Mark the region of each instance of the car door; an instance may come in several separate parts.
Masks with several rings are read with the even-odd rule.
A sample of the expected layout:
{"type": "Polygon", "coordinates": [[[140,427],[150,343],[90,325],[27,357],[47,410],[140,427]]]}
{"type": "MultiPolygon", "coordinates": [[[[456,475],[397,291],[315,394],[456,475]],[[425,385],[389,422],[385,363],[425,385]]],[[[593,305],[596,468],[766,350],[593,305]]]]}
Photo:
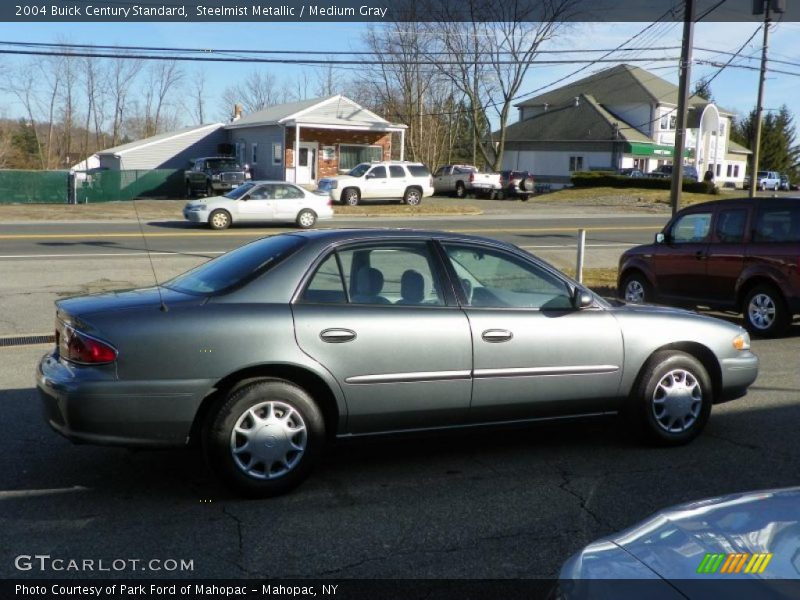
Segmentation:
{"type": "Polygon", "coordinates": [[[294,220],[305,204],[305,195],[302,190],[295,186],[290,184],[279,183],[272,186],[273,194],[273,198],[274,218],[281,220],[294,220]]]}
{"type": "Polygon", "coordinates": [[[714,222],[712,236],[706,252],[706,275],[703,279],[702,287],[698,288],[698,296],[717,306],[733,306],[736,302],[736,285],[744,267],[744,240],[748,222],[749,210],[746,206],[718,209],[714,222]]]}
{"type": "Polygon", "coordinates": [[[697,300],[698,290],[705,287],[707,246],[709,242],[713,212],[710,208],[681,214],[673,222],[666,231],[665,241],[655,247],[653,255],[653,268],[657,283],[659,297],[667,300],[690,301],[697,300]]]}
{"type": "Polygon", "coordinates": [[[375,199],[392,198],[390,191],[390,182],[386,167],[382,165],[378,165],[371,168],[365,175],[365,184],[361,194],[363,198],[375,199]]]}
{"type": "Polygon", "coordinates": [[[353,434],[382,431],[435,427],[463,423],[467,417],[471,392],[472,347],[470,327],[466,316],[454,300],[453,292],[445,287],[441,265],[429,241],[371,241],[337,249],[324,258],[293,306],[297,342],[302,350],[330,371],[342,388],[348,406],[347,432],[353,434]]]}
{"type": "Polygon", "coordinates": [[[473,391],[469,420],[476,422],[522,419],[601,412],[612,408],[618,393],[623,363],[623,340],[617,321],[611,314],[599,306],[581,309],[574,308],[569,283],[544,265],[507,250],[475,243],[442,242],[443,248],[452,268],[451,275],[460,282],[461,300],[469,320],[473,339],[473,391]]]}
{"type": "Polygon", "coordinates": [[[389,178],[388,193],[390,197],[395,198],[403,197],[406,188],[408,184],[408,176],[404,167],[399,165],[389,165],[389,178]]]}
{"type": "Polygon", "coordinates": [[[275,204],[274,195],[275,193],[273,184],[263,184],[255,187],[236,201],[236,204],[239,220],[248,221],[265,221],[275,218],[275,204]]]}

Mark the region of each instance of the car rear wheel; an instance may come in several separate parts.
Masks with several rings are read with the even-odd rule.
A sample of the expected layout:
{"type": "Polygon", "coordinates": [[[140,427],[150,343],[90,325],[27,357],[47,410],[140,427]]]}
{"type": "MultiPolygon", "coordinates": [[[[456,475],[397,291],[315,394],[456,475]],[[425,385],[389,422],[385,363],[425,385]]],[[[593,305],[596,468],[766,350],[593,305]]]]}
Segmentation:
{"type": "Polygon", "coordinates": [[[317,215],[312,210],[308,209],[304,209],[297,215],[296,222],[297,226],[303,229],[308,229],[314,226],[317,219],[317,215]]]}
{"type": "Polygon", "coordinates": [[[309,474],[325,442],[325,423],[321,412],[311,397],[301,388],[283,380],[261,380],[235,390],[208,420],[204,438],[204,450],[209,466],[224,481],[242,494],[255,497],[269,497],[286,493],[301,483],[309,474]]]}
{"type": "Polygon", "coordinates": [[[455,192],[455,194],[457,198],[465,198],[467,194],[466,192],[466,188],[463,182],[460,181],[456,183],[455,192]]]}
{"type": "Polygon", "coordinates": [[[678,351],[661,351],[652,356],[646,365],[632,394],[628,408],[628,415],[635,432],[648,442],[664,446],[675,446],[688,443],[701,433],[708,420],[712,404],[712,388],[707,371],[697,359],[686,353],[678,351]]]}
{"type": "Polygon", "coordinates": [[[626,276],[619,291],[619,297],[629,303],[634,304],[642,304],[652,301],[652,292],[649,283],[644,275],[639,272],[635,272],[626,276]]]}
{"type": "Polygon", "coordinates": [[[360,200],[360,195],[357,189],[353,188],[348,188],[343,191],[342,195],[342,199],[343,203],[350,206],[357,206],[360,200]]]}
{"type": "Polygon", "coordinates": [[[421,200],[421,192],[416,188],[408,188],[405,192],[403,198],[403,202],[407,205],[412,206],[416,206],[420,204],[421,200]]]}
{"type": "Polygon", "coordinates": [[[758,285],[748,292],[744,301],[744,319],[745,325],[750,332],[761,337],[772,337],[780,334],[789,326],[790,316],[780,292],[770,285],[758,285]]]}
{"type": "Polygon", "coordinates": [[[208,225],[215,230],[222,230],[228,228],[231,223],[231,215],[225,210],[219,209],[212,212],[209,216],[208,225]]]}

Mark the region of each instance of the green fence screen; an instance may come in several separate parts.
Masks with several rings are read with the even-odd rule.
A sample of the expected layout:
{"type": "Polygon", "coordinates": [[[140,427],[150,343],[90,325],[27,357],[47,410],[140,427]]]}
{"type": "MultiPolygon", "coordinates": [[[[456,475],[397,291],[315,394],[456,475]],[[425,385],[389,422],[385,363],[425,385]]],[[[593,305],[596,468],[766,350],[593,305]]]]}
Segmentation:
{"type": "Polygon", "coordinates": [[[0,204],[15,203],[31,204],[36,203],[67,203],[69,196],[69,185],[70,175],[69,171],[39,171],[17,170],[0,170],[0,204]]]}
{"type": "Polygon", "coordinates": [[[88,172],[0,170],[0,204],[17,203],[89,203],[130,200],[142,198],[163,199],[177,199],[185,196],[184,170],[138,170],[116,171],[95,169],[88,172]]]}

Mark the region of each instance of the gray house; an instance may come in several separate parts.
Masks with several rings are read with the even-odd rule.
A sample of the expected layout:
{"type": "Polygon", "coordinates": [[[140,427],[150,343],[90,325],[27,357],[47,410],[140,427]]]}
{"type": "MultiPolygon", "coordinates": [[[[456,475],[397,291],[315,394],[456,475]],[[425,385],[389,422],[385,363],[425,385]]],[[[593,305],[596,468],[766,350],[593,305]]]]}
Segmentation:
{"type": "Polygon", "coordinates": [[[192,158],[219,154],[227,142],[227,136],[223,123],[214,123],[186,128],[172,132],[164,133],[97,152],[100,168],[118,171],[125,170],[184,169],[192,158]]]}
{"type": "Polygon", "coordinates": [[[372,160],[389,160],[392,155],[392,133],[399,133],[399,158],[403,159],[405,125],[393,124],[342,95],[337,95],[272,106],[244,117],[237,106],[232,123],[225,125],[229,143],[234,146],[239,161],[250,165],[254,178],[286,180],[302,184],[312,184],[322,177],[334,175],[352,168],[361,162],[372,160]]]}

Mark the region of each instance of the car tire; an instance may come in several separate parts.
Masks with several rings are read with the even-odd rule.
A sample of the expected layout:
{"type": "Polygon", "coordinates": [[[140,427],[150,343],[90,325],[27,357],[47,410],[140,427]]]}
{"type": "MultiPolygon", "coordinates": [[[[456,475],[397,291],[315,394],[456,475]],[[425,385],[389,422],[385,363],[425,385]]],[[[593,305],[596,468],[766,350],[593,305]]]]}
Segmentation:
{"type": "Polygon", "coordinates": [[[211,470],[222,480],[241,494],[252,497],[273,497],[288,492],[305,480],[311,471],[326,442],[324,418],[319,408],[310,395],[300,387],[282,380],[260,380],[234,390],[207,420],[203,438],[205,456],[211,470]]]}
{"type": "Polygon", "coordinates": [[[418,188],[407,188],[404,194],[403,199],[403,203],[410,206],[416,206],[421,203],[422,195],[418,188]]]}
{"type": "Polygon", "coordinates": [[[456,183],[455,194],[457,198],[461,199],[465,198],[467,194],[465,184],[460,181],[456,183]]]}
{"type": "Polygon", "coordinates": [[[618,297],[626,302],[633,304],[642,304],[652,302],[653,298],[653,293],[649,282],[645,276],[640,271],[635,271],[625,276],[618,292],[618,297]]]}
{"type": "Polygon", "coordinates": [[[341,199],[343,204],[351,206],[358,206],[360,199],[360,194],[357,188],[346,188],[342,193],[341,199]]]}
{"type": "Polygon", "coordinates": [[[307,209],[302,209],[298,214],[296,219],[296,223],[299,228],[304,229],[308,229],[312,227],[316,224],[317,219],[317,215],[313,210],[307,209]]]}
{"type": "Polygon", "coordinates": [[[633,429],[633,433],[647,443],[662,446],[679,446],[690,442],[702,432],[709,418],[713,401],[713,389],[709,375],[702,363],[694,357],[684,352],[668,350],[655,353],[647,362],[635,385],[626,410],[629,422],[633,429]]]}
{"type": "Polygon", "coordinates": [[[497,200],[498,198],[498,191],[493,189],[488,194],[488,199],[491,200],[497,200]]]}
{"type": "Polygon", "coordinates": [[[227,229],[231,224],[231,216],[228,211],[221,209],[216,209],[209,216],[208,223],[211,229],[218,230],[227,229]]]}
{"type": "Polygon", "coordinates": [[[761,337],[775,337],[784,332],[790,323],[791,318],[785,302],[780,292],[773,286],[764,284],[756,286],[746,294],[743,304],[743,312],[745,327],[754,335],[761,337]]]}
{"type": "Polygon", "coordinates": [[[497,195],[497,199],[500,200],[504,200],[508,197],[505,191],[501,189],[502,190],[498,190],[497,195]]]}

